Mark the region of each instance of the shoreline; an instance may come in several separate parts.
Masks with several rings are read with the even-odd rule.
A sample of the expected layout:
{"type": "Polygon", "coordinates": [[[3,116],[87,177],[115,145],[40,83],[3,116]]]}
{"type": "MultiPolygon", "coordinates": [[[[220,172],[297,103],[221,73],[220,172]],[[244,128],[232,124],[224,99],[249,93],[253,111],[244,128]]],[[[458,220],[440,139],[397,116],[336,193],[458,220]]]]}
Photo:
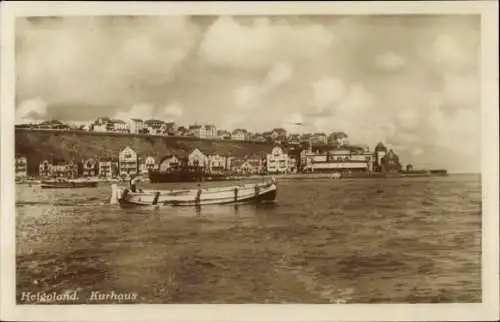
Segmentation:
{"type": "MultiPolygon", "coordinates": [[[[214,182],[233,181],[256,180],[270,180],[274,178],[278,181],[283,179],[288,180],[301,180],[324,179],[332,179],[336,180],[345,179],[372,179],[380,178],[384,179],[399,178],[435,177],[450,176],[447,172],[432,173],[432,172],[427,171],[425,172],[401,173],[390,174],[374,172],[368,173],[353,173],[349,174],[329,173],[306,173],[284,174],[248,175],[250,176],[230,176],[223,179],[215,180],[204,180],[198,182],[214,182]]],[[[126,183],[128,180],[105,179],[99,178],[89,178],[89,180],[101,183],[126,183]]],[[[36,178],[33,180],[16,182],[16,185],[41,184],[41,178],[36,178]]],[[[151,183],[148,179],[144,179],[143,183],[151,183]]]]}

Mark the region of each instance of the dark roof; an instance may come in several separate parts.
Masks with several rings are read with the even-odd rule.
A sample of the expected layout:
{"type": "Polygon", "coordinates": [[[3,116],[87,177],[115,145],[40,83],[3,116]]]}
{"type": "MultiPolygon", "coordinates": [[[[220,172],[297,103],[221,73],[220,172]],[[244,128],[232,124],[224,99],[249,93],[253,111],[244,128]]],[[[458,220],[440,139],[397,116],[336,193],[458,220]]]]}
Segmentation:
{"type": "Polygon", "coordinates": [[[143,122],[149,126],[153,125],[164,124],[165,122],[161,120],[151,119],[145,121],[143,122]]]}
{"type": "Polygon", "coordinates": [[[329,135],[336,138],[344,138],[349,136],[344,132],[333,132],[329,135]]]}
{"type": "Polygon", "coordinates": [[[387,151],[387,148],[383,145],[384,144],[380,142],[376,145],[375,150],[376,151],[387,151]]]}
{"type": "Polygon", "coordinates": [[[114,157],[102,157],[104,158],[99,158],[99,160],[97,161],[102,162],[118,162],[118,159],[114,157]]]}
{"type": "Polygon", "coordinates": [[[52,162],[53,165],[66,165],[70,162],[63,160],[65,159],[54,159],[52,162]]]}

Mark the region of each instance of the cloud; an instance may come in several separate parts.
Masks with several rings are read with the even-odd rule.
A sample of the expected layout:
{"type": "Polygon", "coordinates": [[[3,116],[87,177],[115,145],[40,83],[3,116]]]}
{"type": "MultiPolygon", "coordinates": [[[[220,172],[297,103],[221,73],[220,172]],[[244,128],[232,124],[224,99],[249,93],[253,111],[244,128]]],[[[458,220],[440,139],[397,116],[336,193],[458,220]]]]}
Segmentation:
{"type": "Polygon", "coordinates": [[[241,110],[251,110],[257,108],[262,101],[263,96],[271,92],[280,85],[288,81],[292,76],[293,70],[290,64],[282,62],[279,62],[271,67],[261,82],[254,81],[236,88],[234,91],[234,95],[236,107],[241,110]]]}
{"type": "Polygon", "coordinates": [[[397,70],[404,66],[406,62],[404,58],[400,56],[393,52],[386,52],[386,53],[378,55],[376,58],[376,63],[378,67],[385,70],[392,71],[397,70]]]}
{"type": "Polygon", "coordinates": [[[326,51],[331,45],[333,41],[333,35],[328,29],[321,25],[308,24],[304,26],[285,23],[271,20],[267,18],[256,18],[251,25],[244,25],[240,23],[233,17],[225,16],[216,20],[208,29],[204,36],[200,46],[199,54],[202,60],[213,66],[237,69],[250,69],[263,70],[271,68],[278,61],[295,61],[312,60],[326,51]]]}
{"type": "Polygon", "coordinates": [[[236,104],[237,108],[244,110],[249,110],[254,108],[258,106],[259,101],[259,97],[261,94],[261,90],[259,86],[255,84],[248,84],[237,88],[234,92],[236,104]]]}
{"type": "Polygon", "coordinates": [[[444,82],[443,99],[450,105],[457,108],[468,108],[472,107],[480,101],[480,84],[478,75],[474,74],[468,74],[464,75],[456,74],[448,74],[444,76],[444,82]]]}
{"type": "Polygon", "coordinates": [[[132,100],[141,100],[147,97],[157,103],[166,99],[165,94],[159,92],[146,94],[148,86],[171,81],[193,49],[197,40],[198,30],[190,21],[188,17],[175,16],[171,17],[78,17],[17,19],[20,23],[16,36],[18,45],[16,60],[17,94],[20,97],[40,95],[49,103],[67,103],[84,102],[97,105],[110,105],[119,106],[133,104],[132,100]],[[115,95],[119,92],[128,95],[115,95]]]}
{"type": "Polygon", "coordinates": [[[162,115],[168,118],[173,118],[180,117],[184,115],[184,109],[182,105],[180,103],[176,102],[168,105],[163,108],[162,115]]]}
{"type": "Polygon", "coordinates": [[[172,120],[180,117],[184,115],[184,110],[181,104],[177,102],[169,104],[162,108],[156,108],[153,104],[147,103],[141,103],[134,105],[127,111],[120,111],[115,114],[112,118],[120,119],[126,121],[135,118],[146,120],[149,119],[165,119],[172,120]]]}
{"type": "Polygon", "coordinates": [[[467,60],[467,58],[459,44],[457,39],[450,35],[446,34],[439,34],[436,38],[431,48],[431,54],[434,61],[439,64],[443,64],[446,66],[454,67],[463,65],[467,60]]]}
{"type": "Polygon", "coordinates": [[[398,126],[410,131],[414,130],[419,126],[420,112],[418,109],[412,108],[402,108],[397,111],[397,112],[396,116],[398,124],[398,126]]]}
{"type": "Polygon", "coordinates": [[[27,100],[21,102],[17,108],[15,113],[16,122],[31,122],[43,120],[47,113],[47,103],[43,99],[39,98],[27,100]]]}
{"type": "Polygon", "coordinates": [[[152,104],[146,103],[141,103],[133,106],[127,111],[120,111],[114,115],[114,118],[122,120],[129,120],[135,118],[146,120],[147,119],[152,119],[155,113],[154,112],[155,108],[152,104]]]}
{"type": "Polygon", "coordinates": [[[313,102],[317,110],[321,111],[327,108],[331,108],[331,104],[338,102],[343,97],[345,90],[343,82],[339,79],[331,77],[326,77],[316,81],[312,84],[313,96],[313,102]]]}
{"type": "Polygon", "coordinates": [[[261,86],[261,92],[265,93],[275,87],[287,81],[291,78],[293,72],[291,65],[283,62],[277,62],[271,69],[267,74],[261,86]]]}

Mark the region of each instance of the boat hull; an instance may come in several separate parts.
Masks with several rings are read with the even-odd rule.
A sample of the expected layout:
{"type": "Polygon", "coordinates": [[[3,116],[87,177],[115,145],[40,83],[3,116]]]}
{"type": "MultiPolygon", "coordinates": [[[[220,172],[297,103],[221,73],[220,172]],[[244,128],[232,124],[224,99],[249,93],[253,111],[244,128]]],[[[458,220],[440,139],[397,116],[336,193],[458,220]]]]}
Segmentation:
{"type": "Polygon", "coordinates": [[[154,171],[149,173],[149,178],[151,183],[164,183],[187,182],[191,182],[214,181],[222,181],[227,180],[227,176],[220,174],[205,174],[200,171],[186,171],[164,172],[154,171]]]}
{"type": "Polygon", "coordinates": [[[246,185],[218,188],[183,190],[152,190],[133,193],[127,188],[120,188],[112,184],[112,192],[111,203],[118,204],[123,207],[136,206],[145,206],[164,205],[185,207],[190,206],[215,205],[220,204],[257,203],[264,203],[274,201],[277,195],[277,189],[275,183],[266,183],[268,184],[246,185]]]}

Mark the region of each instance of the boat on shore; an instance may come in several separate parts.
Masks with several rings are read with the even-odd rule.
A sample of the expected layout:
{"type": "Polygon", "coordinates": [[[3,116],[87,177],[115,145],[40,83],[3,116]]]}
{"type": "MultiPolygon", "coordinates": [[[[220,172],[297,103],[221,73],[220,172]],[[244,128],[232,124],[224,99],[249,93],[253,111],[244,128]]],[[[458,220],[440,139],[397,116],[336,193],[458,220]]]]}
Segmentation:
{"type": "Polygon", "coordinates": [[[81,180],[75,179],[57,178],[59,179],[46,180],[42,180],[40,184],[42,189],[68,188],[82,188],[97,187],[98,183],[98,181],[92,180],[81,180]]]}
{"type": "Polygon", "coordinates": [[[275,200],[277,193],[277,188],[274,178],[271,181],[254,184],[249,184],[221,187],[175,190],[138,190],[134,193],[128,188],[120,187],[116,184],[112,184],[111,204],[118,204],[121,206],[152,206],[159,205],[182,206],[194,206],[224,204],[251,203],[260,203],[271,202],[275,200]]]}

